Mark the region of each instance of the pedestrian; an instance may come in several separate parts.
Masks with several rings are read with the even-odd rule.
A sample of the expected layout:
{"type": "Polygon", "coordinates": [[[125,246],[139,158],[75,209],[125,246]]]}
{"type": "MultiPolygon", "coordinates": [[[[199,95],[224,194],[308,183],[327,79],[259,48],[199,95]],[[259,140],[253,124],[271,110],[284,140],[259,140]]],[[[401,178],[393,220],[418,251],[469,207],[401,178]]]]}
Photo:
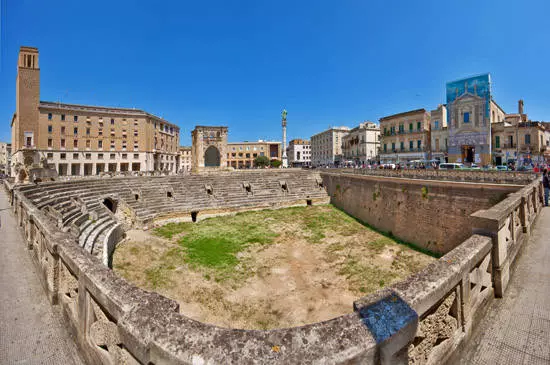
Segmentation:
{"type": "Polygon", "coordinates": [[[544,197],[544,205],[547,206],[548,206],[549,197],[550,191],[550,184],[549,180],[548,171],[549,170],[545,169],[543,171],[543,177],[544,197]]]}

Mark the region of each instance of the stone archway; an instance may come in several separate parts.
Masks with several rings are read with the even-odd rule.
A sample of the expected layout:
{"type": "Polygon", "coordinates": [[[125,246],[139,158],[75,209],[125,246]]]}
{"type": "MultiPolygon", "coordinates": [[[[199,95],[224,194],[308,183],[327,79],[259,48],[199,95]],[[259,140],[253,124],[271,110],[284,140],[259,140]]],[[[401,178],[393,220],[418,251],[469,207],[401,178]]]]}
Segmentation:
{"type": "Polygon", "coordinates": [[[109,197],[108,197],[103,200],[103,205],[109,209],[112,213],[116,213],[118,202],[118,201],[109,197]]]}
{"type": "Polygon", "coordinates": [[[214,146],[210,145],[206,150],[204,154],[204,163],[205,167],[220,167],[220,153],[218,149],[214,146]]]}

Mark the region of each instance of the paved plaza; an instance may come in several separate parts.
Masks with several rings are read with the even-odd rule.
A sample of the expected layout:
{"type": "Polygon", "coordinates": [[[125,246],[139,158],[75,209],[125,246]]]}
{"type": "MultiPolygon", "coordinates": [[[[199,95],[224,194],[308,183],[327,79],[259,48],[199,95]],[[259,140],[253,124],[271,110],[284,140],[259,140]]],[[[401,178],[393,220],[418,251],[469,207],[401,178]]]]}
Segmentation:
{"type": "Polygon", "coordinates": [[[84,364],[78,353],[77,347],[63,323],[63,319],[58,307],[51,306],[47,299],[35,268],[28,253],[11,208],[5,190],[0,188],[0,304],[0,364],[10,365],[15,364],[84,364]]]}
{"type": "Polygon", "coordinates": [[[486,315],[477,327],[475,336],[469,341],[467,350],[462,354],[462,359],[456,364],[486,364],[513,365],[524,364],[535,365],[550,364],[550,208],[543,208],[541,215],[535,224],[535,228],[528,244],[523,248],[510,280],[510,284],[502,299],[495,299],[489,308],[486,315]]]}

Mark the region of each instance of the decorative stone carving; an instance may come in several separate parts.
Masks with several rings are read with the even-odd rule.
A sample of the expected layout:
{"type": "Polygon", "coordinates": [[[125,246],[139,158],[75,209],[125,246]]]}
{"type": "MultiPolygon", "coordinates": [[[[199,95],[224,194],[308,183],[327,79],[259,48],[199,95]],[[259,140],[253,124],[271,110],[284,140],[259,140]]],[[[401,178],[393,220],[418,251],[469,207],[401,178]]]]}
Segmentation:
{"type": "Polygon", "coordinates": [[[459,325],[458,317],[458,310],[457,291],[454,289],[447,297],[426,316],[420,321],[416,336],[413,341],[408,350],[409,364],[431,364],[430,355],[445,345],[453,336],[457,330],[459,325]]]}
{"type": "Polygon", "coordinates": [[[491,268],[491,253],[489,253],[469,274],[470,286],[470,308],[475,308],[480,301],[484,298],[487,291],[492,285],[491,268]]]}
{"type": "Polygon", "coordinates": [[[70,315],[73,322],[77,322],[77,312],[78,290],[78,280],[69,270],[62,262],[59,269],[59,289],[60,301],[66,304],[69,309],[70,315]]]}

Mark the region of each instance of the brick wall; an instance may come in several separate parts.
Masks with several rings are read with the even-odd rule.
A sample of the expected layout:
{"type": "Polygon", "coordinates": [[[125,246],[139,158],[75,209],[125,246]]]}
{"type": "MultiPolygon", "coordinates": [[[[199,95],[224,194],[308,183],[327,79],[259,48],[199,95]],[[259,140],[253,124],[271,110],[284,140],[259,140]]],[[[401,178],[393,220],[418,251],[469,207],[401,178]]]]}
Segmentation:
{"type": "Polygon", "coordinates": [[[331,198],[331,203],[364,222],[384,232],[390,232],[398,238],[435,253],[442,254],[447,253],[473,234],[470,214],[480,209],[487,209],[506,197],[507,194],[517,191],[522,186],[514,185],[502,185],[494,184],[415,180],[386,177],[360,176],[345,174],[321,173],[323,181],[331,198]]]}

